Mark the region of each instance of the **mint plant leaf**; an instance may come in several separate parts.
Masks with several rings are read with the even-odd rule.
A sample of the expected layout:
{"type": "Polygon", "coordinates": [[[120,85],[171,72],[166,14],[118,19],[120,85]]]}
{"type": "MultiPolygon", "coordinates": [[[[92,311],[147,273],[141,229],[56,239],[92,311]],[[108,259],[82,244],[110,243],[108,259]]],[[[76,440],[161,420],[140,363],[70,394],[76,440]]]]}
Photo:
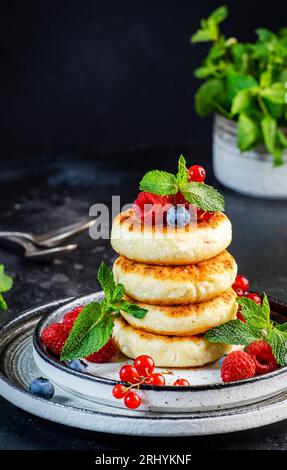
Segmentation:
{"type": "Polygon", "coordinates": [[[267,115],[265,116],[264,116],[261,122],[262,133],[267,150],[272,154],[274,153],[276,140],[277,126],[276,120],[271,117],[271,116],[267,115]]]}
{"type": "Polygon", "coordinates": [[[228,322],[217,327],[210,329],[204,336],[209,342],[230,344],[233,345],[247,345],[262,338],[262,334],[260,330],[253,329],[241,321],[237,319],[228,322]]]}
{"type": "Polygon", "coordinates": [[[113,320],[111,316],[103,311],[101,304],[97,302],[93,302],[84,308],[76,320],[69,336],[65,344],[61,354],[61,361],[82,358],[100,350],[107,342],[112,334],[113,324],[113,320]]]}
{"type": "Polygon", "coordinates": [[[241,90],[236,94],[233,100],[231,111],[232,116],[234,116],[244,111],[250,107],[252,103],[253,92],[254,93],[256,89],[254,88],[250,88],[252,89],[247,89],[241,90]]]}
{"type": "Polygon", "coordinates": [[[203,30],[201,29],[196,32],[196,33],[192,35],[191,39],[191,43],[208,42],[213,41],[216,37],[213,33],[213,32],[207,29],[203,30]]]}
{"type": "Polygon", "coordinates": [[[280,366],[284,366],[287,365],[287,333],[276,328],[273,329],[268,332],[267,338],[266,336],[265,341],[268,342],[272,349],[272,351],[277,361],[280,366]]]}
{"type": "Polygon", "coordinates": [[[201,209],[207,211],[224,211],[224,199],[222,195],[214,188],[208,185],[200,183],[195,182],[191,182],[181,189],[182,193],[187,201],[191,204],[195,205],[201,209]]]}
{"type": "Polygon", "coordinates": [[[107,266],[104,262],[102,262],[99,269],[98,274],[98,279],[105,294],[107,301],[110,302],[112,301],[114,291],[116,287],[113,274],[112,272],[107,266]]]}
{"type": "Polygon", "coordinates": [[[155,194],[164,196],[165,195],[175,195],[178,191],[178,187],[176,178],[173,174],[163,171],[157,170],[153,170],[145,174],[140,183],[140,190],[145,191],[155,194]]]}
{"type": "Polygon", "coordinates": [[[228,68],[226,72],[226,80],[227,96],[231,104],[238,91],[245,89],[251,88],[259,86],[257,82],[252,76],[240,73],[235,71],[231,68],[228,68]]]}
{"type": "Polygon", "coordinates": [[[262,90],[261,95],[265,98],[276,104],[285,104],[286,88],[285,88],[283,83],[275,83],[270,86],[272,87],[268,87],[262,90]]]}
{"type": "Polygon", "coordinates": [[[220,103],[223,98],[224,93],[224,89],[222,80],[215,78],[211,78],[199,87],[196,93],[195,98],[195,106],[197,114],[202,117],[206,117],[216,109],[216,103],[220,103]]]}
{"type": "Polygon", "coordinates": [[[260,129],[256,120],[252,118],[243,112],[244,113],[240,113],[238,123],[238,144],[239,148],[242,152],[250,149],[257,143],[260,138],[260,129]]]}
{"type": "Polygon", "coordinates": [[[217,24],[219,24],[225,20],[228,16],[228,10],[226,6],[220,6],[213,11],[209,17],[209,19],[213,19],[216,23],[217,24]]]}
{"type": "Polygon", "coordinates": [[[136,318],[140,319],[144,318],[148,310],[142,308],[135,304],[130,304],[129,302],[125,301],[119,306],[120,310],[121,310],[132,315],[136,318]]]}

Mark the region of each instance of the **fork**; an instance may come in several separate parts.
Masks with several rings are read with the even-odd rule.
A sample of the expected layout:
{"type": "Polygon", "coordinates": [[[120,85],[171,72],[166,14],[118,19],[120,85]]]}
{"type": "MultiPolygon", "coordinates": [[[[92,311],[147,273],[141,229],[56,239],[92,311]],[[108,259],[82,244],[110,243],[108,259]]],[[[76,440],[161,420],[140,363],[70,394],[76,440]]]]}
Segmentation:
{"type": "Polygon", "coordinates": [[[17,240],[15,238],[25,240],[39,247],[51,248],[56,247],[69,240],[72,239],[78,235],[91,227],[96,223],[96,219],[91,220],[89,219],[84,219],[82,221],[68,225],[64,227],[51,231],[45,234],[39,235],[28,232],[14,231],[0,231],[0,238],[17,240]]]}

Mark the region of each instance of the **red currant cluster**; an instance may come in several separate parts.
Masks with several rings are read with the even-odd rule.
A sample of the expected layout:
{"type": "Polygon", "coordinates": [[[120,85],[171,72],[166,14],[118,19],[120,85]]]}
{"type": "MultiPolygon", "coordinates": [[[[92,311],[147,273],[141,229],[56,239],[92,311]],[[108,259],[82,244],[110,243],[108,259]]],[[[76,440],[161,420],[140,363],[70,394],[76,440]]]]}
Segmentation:
{"type": "MultiPolygon", "coordinates": [[[[117,399],[124,399],[124,403],[127,408],[134,409],[138,408],[141,403],[141,398],[137,392],[140,385],[145,384],[156,386],[164,386],[166,383],[165,378],[162,374],[154,372],[155,366],[154,360],[149,355],[141,355],[135,359],[133,365],[130,364],[122,366],[119,373],[120,378],[122,382],[129,384],[128,386],[121,383],[114,386],[113,389],[113,396],[117,399]]],[[[174,382],[173,386],[186,386],[190,385],[188,381],[184,379],[179,379],[174,382]]]]}
{"type": "MultiPolygon", "coordinates": [[[[173,196],[161,196],[142,191],[138,196],[133,205],[135,212],[139,219],[150,224],[155,224],[160,215],[165,224],[166,216],[169,206],[185,205],[188,210],[189,204],[186,200],[181,192],[179,192],[173,196]],[[149,211],[146,210],[146,206],[149,206],[149,211]]],[[[206,176],[206,171],[201,165],[194,165],[189,168],[189,182],[193,182],[204,183],[206,176]]],[[[197,208],[197,221],[207,221],[213,216],[214,212],[205,211],[201,209],[197,208]]]]}
{"type": "MultiPolygon", "coordinates": [[[[242,296],[246,297],[250,299],[256,303],[261,306],[262,302],[262,300],[258,293],[253,292],[249,292],[250,284],[248,279],[243,275],[237,275],[234,283],[232,286],[233,289],[239,297],[243,297],[242,296]]],[[[239,306],[237,314],[237,318],[244,322],[245,322],[245,320],[241,313],[240,308],[239,306]]]]}

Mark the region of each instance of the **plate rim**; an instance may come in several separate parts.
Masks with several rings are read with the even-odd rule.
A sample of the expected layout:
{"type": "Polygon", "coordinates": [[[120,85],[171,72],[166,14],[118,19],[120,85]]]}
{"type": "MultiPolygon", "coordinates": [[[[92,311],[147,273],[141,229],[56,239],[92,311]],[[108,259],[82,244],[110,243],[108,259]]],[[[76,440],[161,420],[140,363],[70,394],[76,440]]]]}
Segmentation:
{"type": "MultiPolygon", "coordinates": [[[[217,416],[201,416],[198,412],[195,417],[190,413],[185,413],[178,416],[166,416],[155,413],[149,416],[145,414],[139,415],[135,409],[132,414],[121,416],[103,411],[86,409],[81,407],[75,408],[68,404],[51,402],[39,397],[32,395],[24,388],[12,382],[0,371],[1,396],[15,406],[43,419],[74,428],[78,428],[91,431],[125,435],[130,435],[130,430],[127,434],[123,428],[120,432],[111,423],[121,417],[125,423],[139,422],[139,428],[134,427],[133,435],[140,435],[163,437],[225,434],[264,426],[287,419],[287,399],[279,402],[269,403],[264,406],[265,402],[253,403],[250,410],[248,404],[241,409],[233,408],[226,410],[226,414],[222,415],[222,409],[217,416]],[[184,423],[184,429],[175,424],[173,431],[167,434],[159,430],[155,425],[160,422],[169,422],[173,418],[174,423],[184,423]],[[94,416],[102,416],[108,422],[100,420],[101,426],[96,428],[94,416]],[[83,412],[87,419],[79,427],[79,417],[83,412]],[[222,425],[227,419],[233,417],[233,426],[222,425]],[[60,415],[54,413],[56,409],[61,410],[60,415]],[[152,427],[144,426],[147,422],[151,423],[152,427]],[[243,420],[247,413],[249,420],[243,420]],[[146,429],[143,435],[143,425],[146,429]],[[36,407],[32,404],[39,403],[36,407]],[[39,412],[44,409],[44,413],[39,412]]],[[[13,328],[15,322],[21,324],[36,317],[40,317],[41,312],[46,308],[65,305],[67,299],[60,301],[55,301],[36,307],[27,309],[11,320],[6,322],[0,328],[0,334],[3,329],[13,328]]]]}
{"type": "MultiPolygon", "coordinates": [[[[273,377],[287,372],[287,365],[272,372],[259,376],[234,382],[209,384],[203,385],[176,386],[170,385],[158,386],[143,384],[138,387],[142,390],[149,390],[155,392],[163,391],[172,393],[175,392],[207,391],[218,390],[242,386],[264,380],[272,379],[273,377]]],[[[115,385],[119,383],[125,383],[123,381],[107,378],[102,378],[73,370],[64,365],[52,355],[46,351],[40,337],[41,328],[48,318],[53,312],[48,312],[42,316],[35,328],[33,335],[33,346],[42,359],[54,367],[65,373],[76,376],[82,379],[98,383],[109,385],[115,385]]],[[[287,317],[287,302],[272,296],[267,296],[272,310],[272,308],[287,317]]],[[[67,302],[60,298],[61,303],[58,308],[62,308],[71,303],[94,295],[99,297],[104,295],[102,289],[89,294],[85,294],[81,296],[76,296],[72,298],[69,298],[67,302]]],[[[42,305],[37,308],[45,307],[45,305],[42,305]]]]}

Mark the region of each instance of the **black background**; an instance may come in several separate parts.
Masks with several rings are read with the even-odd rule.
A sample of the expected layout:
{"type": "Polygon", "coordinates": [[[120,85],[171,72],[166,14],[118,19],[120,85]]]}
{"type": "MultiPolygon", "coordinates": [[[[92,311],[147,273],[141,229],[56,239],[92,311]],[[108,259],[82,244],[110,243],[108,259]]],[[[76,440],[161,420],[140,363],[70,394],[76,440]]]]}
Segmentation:
{"type": "MultiPolygon", "coordinates": [[[[0,83],[0,103],[1,123],[0,148],[1,154],[14,153],[26,155],[32,152],[96,152],[103,149],[131,148],[146,145],[192,142],[210,138],[210,120],[203,120],[195,115],[192,99],[198,82],[193,76],[193,71],[199,64],[207,49],[207,45],[190,45],[189,36],[196,31],[201,17],[207,17],[210,12],[223,2],[207,0],[122,1],[74,0],[10,0],[2,3],[0,19],[1,72],[0,83]]],[[[254,28],[264,26],[275,29],[286,24],[286,7],[282,1],[262,2],[242,1],[225,1],[230,10],[230,17],[224,24],[223,28],[227,36],[234,35],[243,40],[252,40],[254,28]]]]}

